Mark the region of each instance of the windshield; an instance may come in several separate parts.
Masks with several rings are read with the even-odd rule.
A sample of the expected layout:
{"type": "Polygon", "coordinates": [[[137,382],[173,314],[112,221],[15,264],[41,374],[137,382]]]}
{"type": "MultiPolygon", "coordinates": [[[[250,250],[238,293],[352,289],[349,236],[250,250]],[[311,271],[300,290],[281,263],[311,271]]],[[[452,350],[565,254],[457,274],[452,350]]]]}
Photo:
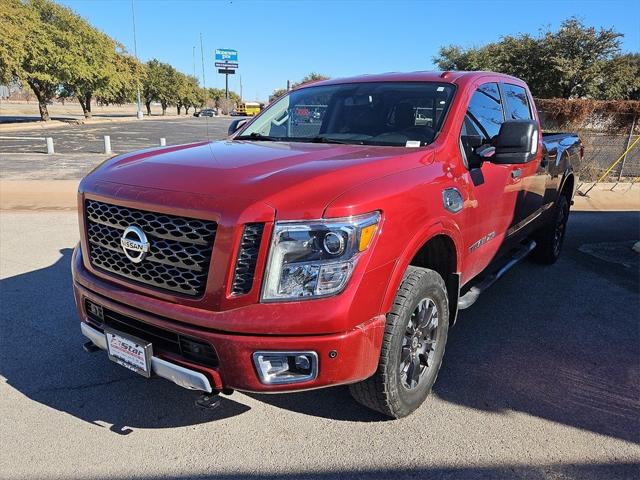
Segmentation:
{"type": "Polygon", "coordinates": [[[422,146],[431,143],[441,127],[456,88],[450,84],[430,82],[372,82],[368,83],[355,83],[310,87],[292,91],[280,99],[263,113],[235,139],[247,139],[267,141],[288,141],[384,145],[408,147],[422,146]]]}

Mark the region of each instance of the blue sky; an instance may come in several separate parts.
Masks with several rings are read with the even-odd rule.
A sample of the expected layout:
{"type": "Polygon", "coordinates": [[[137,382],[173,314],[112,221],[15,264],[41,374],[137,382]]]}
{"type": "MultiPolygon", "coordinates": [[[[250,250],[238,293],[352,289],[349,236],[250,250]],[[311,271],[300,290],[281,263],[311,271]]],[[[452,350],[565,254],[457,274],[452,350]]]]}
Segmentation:
{"type": "MultiPolygon", "coordinates": [[[[224,88],[224,76],[214,72],[213,52],[217,47],[238,49],[244,99],[264,100],[275,88],[284,87],[288,78],[295,82],[313,70],[334,77],[394,71],[434,70],[432,59],[440,46],[453,43],[465,46],[481,45],[508,34],[535,33],[543,26],[557,27],[562,19],[576,15],[588,25],[614,28],[624,34],[623,51],[640,52],[640,1],[618,1],[448,1],[267,1],[211,1],[135,0],[138,55],[144,61],[154,57],[171,64],[184,73],[193,74],[193,47],[196,46],[196,73],[202,82],[200,47],[200,32],[203,36],[206,86],[224,88]]],[[[58,0],[84,17],[94,25],[120,42],[133,52],[133,33],[130,0],[58,0]]],[[[230,88],[239,92],[240,75],[230,76],[230,88]]]]}

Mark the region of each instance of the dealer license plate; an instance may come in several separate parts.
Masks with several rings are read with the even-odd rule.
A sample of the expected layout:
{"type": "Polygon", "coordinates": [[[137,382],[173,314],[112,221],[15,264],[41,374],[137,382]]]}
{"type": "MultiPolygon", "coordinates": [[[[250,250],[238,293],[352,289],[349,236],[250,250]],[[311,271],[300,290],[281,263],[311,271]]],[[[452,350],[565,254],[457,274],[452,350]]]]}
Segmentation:
{"type": "Polygon", "coordinates": [[[150,377],[151,371],[152,344],[136,337],[109,329],[105,329],[105,335],[107,340],[108,354],[109,358],[120,365],[146,377],[150,377]]]}

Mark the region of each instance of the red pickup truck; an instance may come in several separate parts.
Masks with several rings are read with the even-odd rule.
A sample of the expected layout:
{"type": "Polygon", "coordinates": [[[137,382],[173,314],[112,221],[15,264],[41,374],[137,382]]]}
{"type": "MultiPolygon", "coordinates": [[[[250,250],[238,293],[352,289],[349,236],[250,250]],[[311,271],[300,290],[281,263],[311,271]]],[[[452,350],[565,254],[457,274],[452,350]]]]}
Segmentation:
{"type": "Polygon", "coordinates": [[[542,135],[536,109],[526,84],[517,78],[488,72],[417,73],[372,75],[314,83],[288,92],[255,118],[234,120],[227,140],[150,149],[111,158],[82,179],[78,199],[81,239],[72,256],[74,291],[87,351],[106,350],[110,359],[144,376],[159,375],[187,388],[202,391],[201,405],[215,406],[217,394],[234,391],[282,392],[349,384],[355,400],[390,417],[405,417],[423,402],[433,386],[442,361],[449,327],[455,323],[458,310],[470,306],[489,285],[530,252],[537,260],[551,265],[560,253],[576,181],[574,168],[583,153],[579,138],[572,134],[542,135]]]}

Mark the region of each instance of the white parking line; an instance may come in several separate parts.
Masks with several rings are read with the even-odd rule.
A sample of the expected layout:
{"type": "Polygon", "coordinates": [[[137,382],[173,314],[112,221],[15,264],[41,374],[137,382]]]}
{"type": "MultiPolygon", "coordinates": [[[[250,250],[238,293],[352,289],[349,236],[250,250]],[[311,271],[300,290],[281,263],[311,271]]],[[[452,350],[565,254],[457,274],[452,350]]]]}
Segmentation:
{"type": "Polygon", "coordinates": [[[15,137],[5,136],[0,136],[0,140],[37,140],[44,141],[46,137],[33,137],[19,136],[15,137]]]}

